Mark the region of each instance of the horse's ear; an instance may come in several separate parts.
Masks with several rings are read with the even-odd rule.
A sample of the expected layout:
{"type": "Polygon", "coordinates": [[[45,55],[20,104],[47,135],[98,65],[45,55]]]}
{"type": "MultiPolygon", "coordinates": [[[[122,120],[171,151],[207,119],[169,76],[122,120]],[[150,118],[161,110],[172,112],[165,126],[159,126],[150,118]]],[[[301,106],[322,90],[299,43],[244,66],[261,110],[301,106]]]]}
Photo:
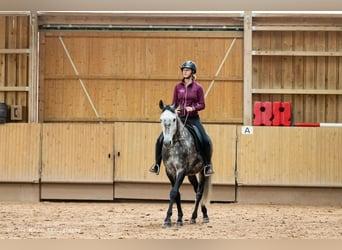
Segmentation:
{"type": "Polygon", "coordinates": [[[164,104],[162,100],[160,100],[159,103],[160,110],[161,108],[163,111],[164,107],[164,104]]]}
{"type": "Polygon", "coordinates": [[[172,106],[172,109],[176,110],[178,106],[179,106],[177,100],[176,103],[172,104],[171,108],[172,106]]]}

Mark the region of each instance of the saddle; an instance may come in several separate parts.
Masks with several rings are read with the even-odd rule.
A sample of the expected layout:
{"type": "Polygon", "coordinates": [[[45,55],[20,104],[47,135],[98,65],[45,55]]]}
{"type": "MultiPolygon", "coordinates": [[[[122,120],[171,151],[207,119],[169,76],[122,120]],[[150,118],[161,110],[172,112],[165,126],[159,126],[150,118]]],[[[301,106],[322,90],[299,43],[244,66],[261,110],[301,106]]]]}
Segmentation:
{"type": "Polygon", "coordinates": [[[188,130],[193,137],[194,139],[196,148],[198,152],[202,152],[203,144],[203,139],[201,134],[196,126],[188,123],[185,125],[188,130]]]}

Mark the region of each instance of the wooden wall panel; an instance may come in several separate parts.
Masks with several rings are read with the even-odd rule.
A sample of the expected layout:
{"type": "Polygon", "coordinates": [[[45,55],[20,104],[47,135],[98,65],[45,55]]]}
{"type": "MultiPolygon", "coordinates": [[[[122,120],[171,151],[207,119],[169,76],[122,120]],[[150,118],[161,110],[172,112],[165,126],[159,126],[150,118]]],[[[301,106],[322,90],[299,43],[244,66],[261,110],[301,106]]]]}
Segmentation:
{"type": "Polygon", "coordinates": [[[39,179],[40,155],[40,124],[5,124],[0,126],[0,182],[30,182],[38,183],[39,179]]]}
{"type": "Polygon", "coordinates": [[[105,124],[43,124],[42,159],[42,172],[41,177],[42,183],[113,183],[113,126],[105,124]]]}
{"type": "MultiPolygon", "coordinates": [[[[16,53],[8,53],[4,50],[0,54],[0,87],[28,87],[29,81],[28,77],[30,68],[29,61],[29,56],[25,53],[20,52],[16,53]]],[[[0,49],[29,49],[29,43],[30,33],[29,26],[29,15],[14,15],[10,16],[4,15],[0,15],[0,49]]],[[[6,104],[10,106],[15,105],[21,105],[23,108],[23,120],[24,122],[28,120],[27,114],[28,106],[28,93],[25,91],[4,91],[0,90],[0,102],[6,102],[6,104]]]]}
{"type": "Polygon", "coordinates": [[[205,128],[207,132],[210,136],[212,140],[214,150],[212,160],[215,173],[212,178],[212,182],[215,184],[224,184],[235,185],[235,178],[236,140],[236,132],[237,126],[233,125],[225,125],[227,126],[220,125],[208,124],[204,124],[205,128]]]}
{"type": "MultiPolygon", "coordinates": [[[[341,90],[341,84],[342,80],[340,72],[340,56],[291,56],[282,55],[278,56],[253,56],[253,88],[260,89],[286,89],[301,90],[305,89],[310,90],[341,90]]],[[[253,34],[253,50],[278,51],[304,51],[333,52],[340,51],[342,47],[340,40],[341,35],[341,31],[258,31],[253,34]]],[[[309,95],[297,94],[287,95],[286,94],[253,94],[253,101],[292,101],[293,121],[300,122],[342,123],[342,121],[337,108],[341,106],[341,96],[332,94],[307,94],[309,95]]]]}
{"type": "MultiPolygon", "coordinates": [[[[149,169],[152,165],[154,161],[155,149],[155,145],[157,138],[161,132],[161,128],[159,123],[125,123],[117,122],[115,125],[115,153],[116,157],[115,164],[115,181],[122,182],[169,182],[166,176],[163,163],[160,175],[156,175],[149,173],[149,169]]],[[[213,184],[225,184],[234,185],[235,181],[234,173],[235,171],[235,155],[236,149],[235,145],[236,133],[236,126],[225,126],[205,124],[205,126],[212,139],[214,148],[213,161],[215,172],[213,179],[213,184]]]]}
{"type": "Polygon", "coordinates": [[[108,32],[104,33],[68,32],[58,33],[42,32],[40,45],[42,52],[40,62],[44,64],[40,82],[40,116],[42,121],[96,121],[96,116],[89,108],[89,103],[81,89],[80,84],[57,36],[61,35],[80,75],[101,118],[107,121],[152,121],[159,118],[155,116],[154,107],[160,99],[171,102],[174,85],[180,81],[181,75],[179,67],[184,60],[194,60],[198,66],[198,81],[203,84],[205,92],[213,79],[217,80],[208,94],[207,112],[203,114],[203,119],[208,122],[242,123],[242,76],[243,72],[242,43],[242,32],[108,32]],[[227,50],[235,37],[238,38],[219,75],[214,77],[222,61],[227,50]],[[228,100],[226,104],[221,100],[228,100]]]}
{"type": "Polygon", "coordinates": [[[342,140],[342,130],[339,128],[304,128],[282,127],[254,127],[254,134],[249,134],[245,135],[239,134],[238,153],[238,179],[239,185],[252,185],[297,186],[315,186],[319,187],[334,186],[342,187],[342,174],[340,165],[342,158],[340,151],[342,140]]]}
{"type": "Polygon", "coordinates": [[[155,144],[158,136],[161,132],[161,128],[159,123],[130,123],[116,122],[114,127],[115,131],[115,143],[114,147],[115,151],[115,176],[114,180],[120,182],[168,182],[163,166],[159,176],[149,173],[149,169],[152,165],[154,161],[155,144]]]}

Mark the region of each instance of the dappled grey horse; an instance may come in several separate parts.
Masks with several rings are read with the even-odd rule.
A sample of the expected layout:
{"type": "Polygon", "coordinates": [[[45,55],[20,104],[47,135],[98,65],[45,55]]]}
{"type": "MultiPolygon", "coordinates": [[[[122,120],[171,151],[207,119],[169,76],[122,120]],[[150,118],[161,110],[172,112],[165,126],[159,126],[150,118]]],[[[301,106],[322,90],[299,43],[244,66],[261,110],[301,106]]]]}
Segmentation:
{"type": "Polygon", "coordinates": [[[171,227],[171,220],[173,205],[176,201],[178,216],[176,225],[181,226],[183,225],[183,213],[181,205],[181,196],[179,190],[184,180],[185,176],[187,176],[194,189],[196,194],[195,205],[190,222],[191,223],[196,223],[198,207],[200,203],[203,216],[203,222],[210,222],[207,213],[206,203],[209,202],[209,197],[211,185],[211,176],[205,176],[203,171],[204,165],[203,159],[199,151],[196,146],[194,138],[187,127],[183,124],[176,111],[176,105],[164,105],[162,99],[159,103],[159,105],[162,110],[160,118],[163,134],[162,160],[166,168],[166,173],[171,183],[172,187],[170,193],[170,199],[166,217],[163,226],[166,227],[171,227]]]}

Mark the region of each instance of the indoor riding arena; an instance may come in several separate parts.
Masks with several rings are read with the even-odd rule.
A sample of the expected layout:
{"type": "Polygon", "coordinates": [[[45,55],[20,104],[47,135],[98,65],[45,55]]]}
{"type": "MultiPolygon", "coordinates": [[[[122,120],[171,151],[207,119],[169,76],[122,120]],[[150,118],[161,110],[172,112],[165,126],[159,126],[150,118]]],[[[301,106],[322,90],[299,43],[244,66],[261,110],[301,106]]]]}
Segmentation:
{"type": "MultiPolygon", "coordinates": [[[[180,12],[85,12],[41,11],[0,11],[0,215],[0,239],[342,239],[342,14],[330,13],[265,13],[253,11],[184,13],[180,12]],[[212,162],[216,173],[212,176],[211,201],[207,206],[210,223],[203,223],[200,211],[196,224],[189,223],[196,196],[187,178],[181,187],[184,216],[183,226],[162,227],[168,206],[171,187],[163,166],[160,175],[151,174],[148,170],[154,161],[155,142],[161,132],[159,100],[170,104],[174,87],[181,79],[180,64],[187,59],[197,63],[197,79],[202,85],[205,92],[206,107],[199,115],[212,141],[214,150],[212,162]]],[[[175,205],[172,219],[175,225],[177,214],[175,205]]]]}

